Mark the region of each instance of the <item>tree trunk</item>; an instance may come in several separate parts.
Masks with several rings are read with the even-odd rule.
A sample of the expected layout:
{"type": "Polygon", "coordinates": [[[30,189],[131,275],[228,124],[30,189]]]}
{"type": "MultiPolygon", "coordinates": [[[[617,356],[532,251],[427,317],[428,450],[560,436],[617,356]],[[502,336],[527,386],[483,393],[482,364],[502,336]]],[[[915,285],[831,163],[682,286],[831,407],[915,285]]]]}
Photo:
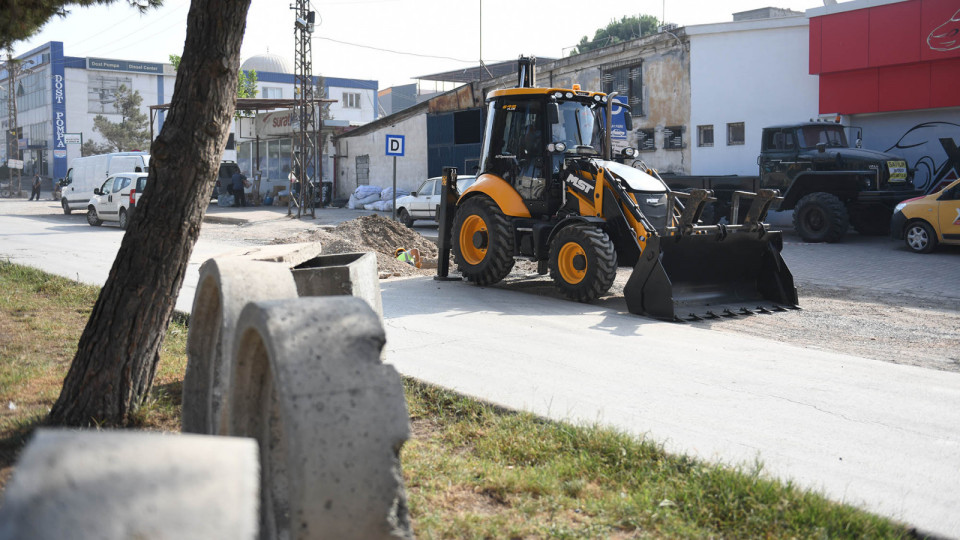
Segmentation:
{"type": "Polygon", "coordinates": [[[78,344],[78,349],[59,396],[49,415],[50,423],[77,426],[96,424],[122,425],[143,402],[152,384],[162,344],[213,187],[235,109],[240,49],[250,0],[193,0],[187,19],[186,41],[169,112],[161,132],[153,143],[148,184],[123,240],[109,275],[78,344]]]}

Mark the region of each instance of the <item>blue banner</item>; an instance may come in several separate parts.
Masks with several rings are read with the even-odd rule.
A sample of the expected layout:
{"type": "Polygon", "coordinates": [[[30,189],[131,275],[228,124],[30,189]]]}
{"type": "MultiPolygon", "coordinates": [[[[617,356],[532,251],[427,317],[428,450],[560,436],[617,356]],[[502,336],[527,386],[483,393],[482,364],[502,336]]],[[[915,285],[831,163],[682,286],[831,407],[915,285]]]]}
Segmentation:
{"type": "Polygon", "coordinates": [[[63,44],[59,42],[51,42],[51,74],[53,141],[53,166],[52,175],[55,180],[66,176],[67,168],[67,148],[65,137],[67,130],[66,122],[65,77],[63,50],[63,44]]]}

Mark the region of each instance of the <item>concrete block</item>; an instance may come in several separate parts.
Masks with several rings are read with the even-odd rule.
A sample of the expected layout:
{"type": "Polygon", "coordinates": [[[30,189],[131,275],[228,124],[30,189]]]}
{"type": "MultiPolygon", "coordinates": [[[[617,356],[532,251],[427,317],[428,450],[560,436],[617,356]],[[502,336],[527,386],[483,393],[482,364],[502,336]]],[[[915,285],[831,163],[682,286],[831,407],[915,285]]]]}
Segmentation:
{"type": "Polygon", "coordinates": [[[187,343],[188,362],[183,384],[182,415],[182,431],[188,433],[218,434],[222,425],[223,402],[228,395],[236,322],[242,309],[249,301],[282,298],[295,298],[297,294],[295,283],[288,267],[281,264],[253,261],[240,258],[223,257],[208,260],[201,266],[199,282],[195,294],[187,343]]]}
{"type": "Polygon", "coordinates": [[[358,538],[412,538],[398,451],[409,436],[409,424],[401,380],[394,368],[379,361],[386,336],[379,319],[367,303],[355,297],[332,297],[253,302],[244,307],[237,325],[232,391],[229,401],[229,435],[256,437],[261,448],[261,534],[263,539],[358,538]]]}
{"type": "Polygon", "coordinates": [[[319,256],[322,252],[322,245],[317,242],[306,242],[305,243],[277,244],[247,247],[223,254],[217,258],[239,258],[254,261],[281,263],[291,268],[319,256]]]}
{"type": "Polygon", "coordinates": [[[351,295],[366,300],[382,321],[383,310],[376,256],[372,251],[363,253],[352,253],[321,255],[298,264],[292,270],[299,296],[318,296],[351,295]]]}
{"type": "Polygon", "coordinates": [[[249,439],[205,436],[113,431],[100,432],[39,429],[24,449],[11,482],[6,488],[4,505],[0,510],[0,540],[59,540],[73,538],[108,540],[148,539],[155,540],[256,539],[259,475],[256,442],[249,439]]]}

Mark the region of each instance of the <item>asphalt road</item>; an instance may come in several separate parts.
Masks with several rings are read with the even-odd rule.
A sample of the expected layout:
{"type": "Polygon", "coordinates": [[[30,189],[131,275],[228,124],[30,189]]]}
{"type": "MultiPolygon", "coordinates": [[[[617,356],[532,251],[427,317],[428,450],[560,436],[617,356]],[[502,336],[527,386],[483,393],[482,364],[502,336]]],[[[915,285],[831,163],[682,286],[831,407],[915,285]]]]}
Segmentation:
{"type": "MultiPolygon", "coordinates": [[[[550,418],[609,425],[663,444],[667,449],[733,465],[750,466],[759,458],[766,474],[787,479],[830,496],[946,536],[960,537],[960,379],[960,374],[899,365],[686,325],[663,323],[599,307],[509,291],[417,278],[382,282],[387,345],[386,358],[403,373],[511,408],[527,410],[550,418]]],[[[833,246],[789,245],[784,253],[798,280],[824,280],[826,285],[856,284],[892,290],[918,286],[920,295],[957,295],[958,253],[949,251],[926,257],[898,251],[894,246],[867,241],[833,246]]],[[[122,234],[116,227],[91,228],[79,216],[47,215],[18,216],[0,200],[0,257],[94,284],[104,283],[122,234]]],[[[199,264],[211,256],[236,249],[240,243],[211,242],[200,237],[177,306],[190,309],[199,264]]]]}

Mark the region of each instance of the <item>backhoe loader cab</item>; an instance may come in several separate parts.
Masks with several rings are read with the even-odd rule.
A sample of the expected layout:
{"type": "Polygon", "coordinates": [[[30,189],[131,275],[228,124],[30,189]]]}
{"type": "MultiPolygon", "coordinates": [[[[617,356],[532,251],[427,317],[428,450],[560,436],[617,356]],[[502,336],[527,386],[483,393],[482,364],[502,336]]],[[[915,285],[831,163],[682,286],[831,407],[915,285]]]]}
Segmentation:
{"type": "MultiPolygon", "coordinates": [[[[517,259],[537,261],[539,274],[549,273],[557,288],[569,298],[586,303],[608,292],[621,265],[635,268],[624,290],[629,311],[670,320],[696,319],[703,316],[764,311],[763,302],[791,307],[797,304],[792,278],[779,254],[782,244],[780,233],[767,231],[761,221],[777,193],[742,194],[753,201],[743,225],[703,227],[698,217],[712,193],[700,189],[688,194],[671,192],[653,170],[634,168],[611,159],[608,129],[614,104],[610,95],[573,89],[523,87],[491,92],[487,100],[487,117],[477,181],[456,198],[444,196],[451,206],[441,223],[441,239],[448,239],[459,271],[466,279],[480,285],[494,284],[508,275],[517,259]]],[[[628,148],[618,158],[632,157],[632,148],[628,148]]],[[[445,179],[444,190],[456,189],[445,179]]],[[[521,68],[520,80],[529,82],[521,68]]]]}

